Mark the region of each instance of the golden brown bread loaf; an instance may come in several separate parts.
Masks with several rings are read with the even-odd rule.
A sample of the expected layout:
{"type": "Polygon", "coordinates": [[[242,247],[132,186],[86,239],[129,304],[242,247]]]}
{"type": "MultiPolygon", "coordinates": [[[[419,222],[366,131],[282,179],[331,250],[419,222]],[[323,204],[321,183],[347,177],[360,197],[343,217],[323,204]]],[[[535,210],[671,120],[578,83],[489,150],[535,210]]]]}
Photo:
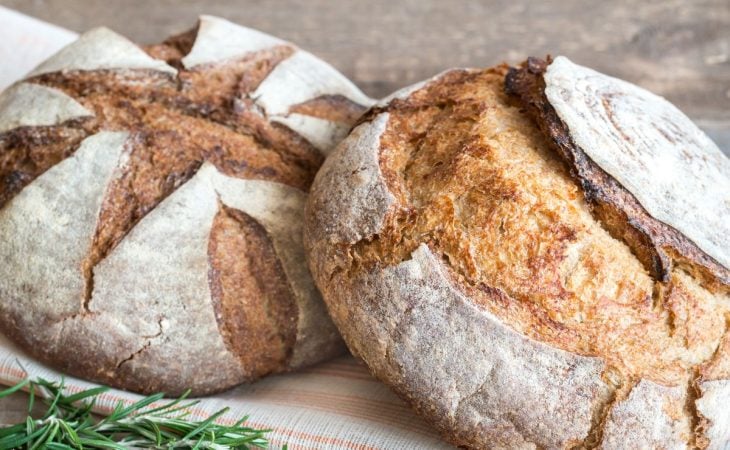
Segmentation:
{"type": "Polygon", "coordinates": [[[730,162],[702,132],[668,102],[634,86],[576,65],[561,57],[549,62],[533,60],[515,69],[453,70],[393,95],[374,108],[328,158],[316,178],[306,208],[305,241],[310,267],[335,322],[352,352],[455,444],[475,448],[723,448],[730,440],[730,293],[728,272],[730,228],[730,162]]]}
{"type": "Polygon", "coordinates": [[[0,96],[0,329],[37,358],[65,372],[134,391],[177,394],[191,387],[195,395],[213,392],[272,373],[308,365],[340,353],[344,348],[306,269],[301,238],[304,200],[312,180],[324,157],[371,101],[328,64],[282,40],[205,15],[194,30],[145,49],[104,28],[86,33],[0,96]]]}

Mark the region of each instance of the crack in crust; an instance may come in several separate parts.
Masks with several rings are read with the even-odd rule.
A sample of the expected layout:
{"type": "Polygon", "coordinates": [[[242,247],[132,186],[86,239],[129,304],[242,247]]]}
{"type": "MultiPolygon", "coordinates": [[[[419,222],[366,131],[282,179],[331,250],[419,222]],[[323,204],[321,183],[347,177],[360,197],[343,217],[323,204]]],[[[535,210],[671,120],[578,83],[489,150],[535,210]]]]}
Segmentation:
{"type": "Polygon", "coordinates": [[[725,318],[724,331],[712,356],[705,361],[701,368],[701,373],[702,381],[706,381],[724,379],[730,378],[730,313],[726,313],[725,318]]]}
{"type": "Polygon", "coordinates": [[[685,408],[685,413],[690,421],[691,435],[687,445],[691,448],[706,449],[710,443],[705,436],[705,429],[707,424],[707,420],[703,418],[697,407],[697,401],[701,396],[700,383],[701,377],[699,368],[695,368],[692,375],[688,381],[687,386],[685,408]]]}
{"type": "Polygon", "coordinates": [[[163,322],[164,318],[160,318],[157,322],[158,327],[159,331],[153,335],[141,336],[148,341],[146,341],[141,348],[132,353],[127,357],[121,360],[117,363],[116,368],[118,370],[124,365],[132,361],[138,356],[149,349],[152,345],[154,340],[162,336],[164,332],[163,322]]]}
{"type": "Polygon", "coordinates": [[[603,380],[610,390],[609,396],[596,410],[592,421],[590,430],[586,437],[579,443],[571,447],[574,449],[596,449],[601,447],[606,427],[612,411],[615,406],[628,398],[632,390],[637,384],[636,380],[627,379],[618,371],[614,368],[607,368],[602,375],[603,380]]]}
{"type": "MultiPolygon", "coordinates": [[[[658,248],[641,230],[659,231],[659,224],[648,225],[600,210],[598,190],[577,176],[560,149],[535,126],[534,119],[524,114],[520,100],[505,93],[503,81],[509,70],[504,66],[488,71],[453,71],[409,96],[372,110],[360,122],[369,122],[382,113],[388,113],[387,130],[380,136],[379,163],[384,183],[397,201],[385,215],[383,229],[352,244],[328,242],[339,263],[325,274],[330,284],[404,263],[418,246],[425,243],[441,260],[456,284],[467,296],[521,334],[576,354],[601,357],[615,372],[612,397],[596,412],[589,435],[576,446],[593,449],[601,445],[606,424],[614,406],[627,399],[633,386],[642,378],[667,386],[693,386],[698,368],[718,359],[726,334],[724,318],[730,308],[726,280],[716,274],[724,270],[680,241],[685,237],[665,236],[658,248]],[[622,220],[632,226],[618,232],[622,220]],[[520,211],[527,211],[527,218],[520,217],[520,211]]],[[[701,447],[703,422],[694,405],[696,397],[687,396],[685,413],[696,433],[691,445],[701,447]]]]}
{"type": "MultiPolygon", "coordinates": [[[[699,280],[704,288],[712,292],[726,295],[730,290],[730,271],[700,250],[696,245],[675,229],[651,217],[631,194],[589,158],[572,140],[566,125],[561,121],[547,99],[544,92],[545,84],[543,75],[551,61],[549,57],[545,61],[530,57],[520,68],[511,68],[505,80],[506,93],[519,97],[542,131],[548,136],[553,147],[566,163],[573,178],[581,184],[594,215],[614,237],[625,242],[656,280],[653,298],[656,306],[665,309],[667,313],[667,325],[672,333],[681,332],[681,325],[691,321],[691,314],[674,304],[666,304],[673,288],[672,278],[678,270],[699,280]]],[[[696,402],[701,394],[699,384],[703,378],[701,370],[718,358],[727,329],[725,324],[725,331],[717,342],[717,346],[712,355],[690,366],[687,387],[685,412],[690,421],[692,433],[688,445],[692,448],[705,448],[710,444],[705,437],[704,430],[709,426],[697,409],[696,402]]],[[[612,116],[610,100],[603,98],[603,104],[610,120],[612,116]]],[[[685,347],[689,347],[689,334],[684,330],[685,347]]],[[[613,126],[621,133],[620,126],[613,126]]]]}
{"type": "MultiPolygon", "coordinates": [[[[651,217],[631,193],[598,166],[573,142],[569,131],[549,102],[544,92],[545,86],[543,75],[551,61],[529,58],[520,68],[511,68],[506,77],[505,92],[519,98],[565,162],[569,167],[571,175],[581,186],[595,216],[614,237],[625,242],[657,281],[668,282],[673,267],[679,265],[703,281],[707,288],[713,291],[730,292],[730,272],[702,251],[690,240],[673,228],[651,217]]],[[[610,119],[612,116],[610,102],[603,97],[603,104],[610,119]]]]}
{"type": "Polygon", "coordinates": [[[500,92],[505,66],[489,72],[452,72],[434,84],[386,108],[390,115],[389,126],[381,138],[380,165],[387,185],[399,203],[378,235],[357,242],[348,249],[349,276],[378,267],[395,265],[408,259],[416,247],[424,242],[441,257],[460,286],[477,302],[521,332],[533,338],[584,356],[601,356],[631,377],[646,377],[668,384],[683,382],[699,354],[701,360],[710,355],[719,337],[714,311],[729,307],[694,284],[691,277],[675,267],[670,282],[655,283],[623,244],[610,238],[582,201],[582,191],[570,179],[560,160],[528,118],[519,112],[513,99],[500,92]],[[696,303],[695,297],[708,297],[706,304],[696,303]],[[631,318],[619,322],[616,317],[631,318]]]}

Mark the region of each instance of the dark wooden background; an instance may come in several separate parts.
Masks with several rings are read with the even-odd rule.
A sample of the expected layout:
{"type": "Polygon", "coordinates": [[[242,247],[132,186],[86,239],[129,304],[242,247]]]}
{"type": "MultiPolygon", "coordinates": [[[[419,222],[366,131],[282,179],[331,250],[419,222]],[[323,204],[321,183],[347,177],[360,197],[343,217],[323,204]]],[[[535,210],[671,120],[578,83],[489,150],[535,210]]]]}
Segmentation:
{"type": "MultiPolygon", "coordinates": [[[[198,15],[204,13],[218,15],[292,41],[330,62],[372,96],[377,97],[454,66],[488,66],[502,62],[517,63],[529,55],[563,54],[577,62],[636,83],[668,98],[699,123],[726,152],[730,152],[730,0],[608,1],[586,1],[566,0],[547,2],[516,0],[467,1],[457,0],[340,0],[241,0],[174,1],[170,0],[0,0],[0,4],[79,32],[95,26],[105,25],[141,43],[152,43],[193,26],[198,15]]],[[[16,406],[0,403],[0,408],[19,409],[23,399],[19,397],[16,406]]],[[[0,419],[14,417],[12,412],[0,413],[0,419]]]]}
{"type": "Polygon", "coordinates": [[[596,1],[565,0],[545,2],[517,0],[464,1],[460,0],[360,0],[209,0],[205,1],[141,0],[0,0],[0,4],[77,31],[100,25],[108,26],[141,43],[151,43],[193,26],[199,13],[214,14],[276,35],[294,42],[329,61],[372,96],[383,96],[391,91],[455,66],[488,66],[504,61],[515,63],[530,55],[563,54],[578,62],[636,83],[668,98],[699,123],[727,152],[730,147],[730,0],[596,1]]]}

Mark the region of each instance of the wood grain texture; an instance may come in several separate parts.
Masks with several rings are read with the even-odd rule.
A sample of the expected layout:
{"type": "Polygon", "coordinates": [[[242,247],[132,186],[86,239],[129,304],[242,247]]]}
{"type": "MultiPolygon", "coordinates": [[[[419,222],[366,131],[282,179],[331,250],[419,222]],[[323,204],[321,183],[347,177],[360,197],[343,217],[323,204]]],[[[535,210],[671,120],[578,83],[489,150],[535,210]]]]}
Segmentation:
{"type": "MultiPolygon", "coordinates": [[[[29,399],[27,394],[23,392],[18,392],[0,400],[0,426],[8,424],[13,424],[25,419],[27,415],[29,403],[29,399]]],[[[36,417],[41,416],[45,411],[44,405],[41,401],[37,401],[34,405],[33,414],[36,417]]]]}
{"type": "Polygon", "coordinates": [[[667,97],[694,118],[710,121],[730,121],[730,3],[725,0],[697,0],[589,2],[573,0],[535,3],[524,0],[493,0],[480,2],[424,0],[327,1],[263,0],[177,0],[107,2],[102,0],[0,0],[0,4],[77,31],[104,24],[139,42],[156,42],[171,34],[187,29],[201,13],[218,15],[294,42],[333,64],[371,95],[380,96],[453,66],[490,66],[505,60],[514,64],[529,55],[564,54],[577,63],[626,79],[667,97]]]}
{"type": "MultiPolygon", "coordinates": [[[[564,54],[576,62],[638,84],[666,97],[700,124],[726,153],[730,152],[730,3],[726,0],[699,0],[588,2],[570,0],[535,3],[524,0],[494,0],[481,2],[425,0],[373,0],[368,2],[313,0],[302,2],[294,0],[174,0],[109,2],[101,0],[0,0],[0,4],[76,31],[83,31],[98,25],[105,25],[139,42],[150,43],[190,27],[200,13],[218,15],[294,42],[330,62],[372,96],[380,96],[454,66],[491,66],[503,60],[514,64],[529,55],[564,54]]],[[[0,400],[0,423],[17,420],[24,410],[23,394],[16,394],[12,400],[0,400]]]]}

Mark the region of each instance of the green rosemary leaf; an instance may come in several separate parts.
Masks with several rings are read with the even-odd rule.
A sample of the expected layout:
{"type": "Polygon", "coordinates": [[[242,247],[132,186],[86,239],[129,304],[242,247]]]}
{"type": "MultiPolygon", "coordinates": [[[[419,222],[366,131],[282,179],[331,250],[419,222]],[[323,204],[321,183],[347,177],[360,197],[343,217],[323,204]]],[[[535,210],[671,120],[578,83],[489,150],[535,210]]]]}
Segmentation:
{"type": "Polygon", "coordinates": [[[234,428],[237,428],[242,427],[245,422],[249,419],[249,416],[244,416],[231,426],[234,428]]]}
{"type": "Polygon", "coordinates": [[[0,392],[0,398],[2,398],[12,394],[20,390],[26,386],[30,383],[30,381],[26,379],[17,384],[16,385],[1,391],[0,392]]]}
{"type": "Polygon", "coordinates": [[[25,429],[27,435],[31,435],[36,428],[36,426],[35,422],[30,415],[26,418],[25,429]]]}
{"type": "Polygon", "coordinates": [[[81,447],[81,443],[78,434],[71,427],[67,422],[63,420],[59,420],[58,422],[61,428],[63,433],[68,436],[64,436],[73,443],[77,447],[81,447]]]}
{"type": "Polygon", "coordinates": [[[153,431],[155,435],[155,439],[154,441],[157,446],[161,445],[162,439],[163,439],[161,430],[160,429],[154,422],[146,419],[143,419],[145,424],[153,431]]]}
{"type": "MultiPolygon", "coordinates": [[[[141,444],[132,446],[126,444],[124,440],[116,440],[104,438],[105,439],[89,439],[85,445],[88,447],[97,448],[106,448],[110,449],[127,448],[127,449],[131,448],[144,447],[143,443],[147,443],[150,442],[141,438],[137,438],[137,441],[141,444]]],[[[165,448],[160,446],[159,448],[165,448]]]]}
{"type": "Polygon", "coordinates": [[[185,401],[188,393],[175,400],[163,401],[163,394],[157,394],[146,397],[126,407],[121,401],[107,417],[99,419],[93,415],[92,410],[97,398],[109,388],[94,388],[70,395],[65,395],[63,379],[58,383],[42,379],[31,381],[26,380],[0,392],[0,398],[30,385],[30,403],[34,400],[33,392],[43,393],[47,409],[40,420],[34,420],[30,415],[21,423],[0,428],[0,450],[20,448],[26,450],[46,449],[53,450],[70,450],[93,449],[121,450],[130,448],[205,449],[225,450],[234,449],[265,448],[268,444],[266,434],[270,430],[258,430],[243,426],[248,417],[242,418],[230,426],[219,424],[215,421],[227,412],[227,407],[200,421],[190,420],[190,413],[184,409],[196,405],[198,401],[185,401]],[[159,406],[151,406],[156,402],[162,402],[159,406]]]}
{"type": "Polygon", "coordinates": [[[66,444],[53,442],[50,442],[46,444],[46,449],[51,450],[76,450],[72,447],[66,444]]]}
{"type": "Polygon", "coordinates": [[[65,380],[61,379],[60,383],[57,385],[41,378],[35,382],[37,384],[48,391],[52,397],[52,401],[44,418],[45,419],[50,417],[57,412],[58,403],[62,396],[65,380]]]}
{"type": "Polygon", "coordinates": [[[0,429],[0,439],[13,434],[21,432],[27,428],[24,424],[17,424],[3,429],[0,429]]]}
{"type": "Polygon", "coordinates": [[[121,419],[129,415],[134,412],[138,411],[147,406],[155,402],[160,401],[164,396],[163,392],[158,394],[152,395],[144,398],[133,404],[119,411],[118,415],[115,416],[115,420],[121,419]]]}
{"type": "Polygon", "coordinates": [[[114,409],[104,420],[104,421],[108,421],[115,420],[119,413],[124,407],[124,405],[122,401],[118,402],[114,408],[114,409]]]}
{"type": "Polygon", "coordinates": [[[186,400],[189,395],[191,391],[188,388],[181,396],[176,399],[172,400],[165,404],[158,407],[146,410],[146,414],[151,415],[161,411],[166,413],[170,413],[175,411],[181,408],[188,408],[193,406],[199,403],[199,401],[192,401],[184,405],[182,405],[178,408],[174,408],[179,405],[186,400]]]}
{"type": "Polygon", "coordinates": [[[57,422],[51,424],[49,434],[45,437],[45,441],[46,443],[53,442],[55,438],[58,433],[60,427],[58,421],[55,421],[57,422]]]}
{"type": "Polygon", "coordinates": [[[157,436],[154,430],[147,428],[145,423],[141,423],[138,425],[131,425],[133,424],[128,425],[128,431],[136,435],[143,437],[148,440],[157,442],[157,436]]]}
{"type": "Polygon", "coordinates": [[[99,387],[93,388],[68,396],[63,399],[64,404],[72,404],[90,397],[95,397],[102,393],[106,392],[110,389],[104,385],[99,387]]]}
{"type": "Polygon", "coordinates": [[[100,439],[84,439],[82,442],[85,448],[97,448],[101,449],[122,450],[126,450],[130,447],[108,440],[100,439]]]}
{"type": "Polygon", "coordinates": [[[18,448],[27,443],[31,437],[20,434],[12,434],[0,439],[0,449],[11,449],[18,448]]]}
{"type": "Polygon", "coordinates": [[[33,410],[35,399],[35,388],[32,382],[31,381],[29,392],[29,393],[28,413],[30,417],[30,415],[33,410]]]}
{"type": "Polygon", "coordinates": [[[184,441],[191,439],[200,433],[208,428],[212,423],[229,410],[229,408],[224,408],[212,415],[207,419],[199,424],[197,428],[194,429],[185,435],[182,439],[184,441]]]}
{"type": "MultiPolygon", "coordinates": [[[[30,434],[26,434],[21,432],[15,432],[9,433],[1,438],[0,439],[0,449],[9,449],[18,447],[32,441],[36,438],[40,436],[45,432],[45,428],[39,428],[30,434]]],[[[9,427],[14,428],[17,426],[9,427]]]]}
{"type": "Polygon", "coordinates": [[[43,431],[38,438],[38,439],[33,442],[33,444],[28,446],[30,450],[34,450],[38,448],[42,448],[50,436],[52,438],[55,434],[55,430],[52,436],[51,431],[55,428],[57,431],[58,425],[52,423],[40,428],[39,427],[39,431],[43,431]]]}

